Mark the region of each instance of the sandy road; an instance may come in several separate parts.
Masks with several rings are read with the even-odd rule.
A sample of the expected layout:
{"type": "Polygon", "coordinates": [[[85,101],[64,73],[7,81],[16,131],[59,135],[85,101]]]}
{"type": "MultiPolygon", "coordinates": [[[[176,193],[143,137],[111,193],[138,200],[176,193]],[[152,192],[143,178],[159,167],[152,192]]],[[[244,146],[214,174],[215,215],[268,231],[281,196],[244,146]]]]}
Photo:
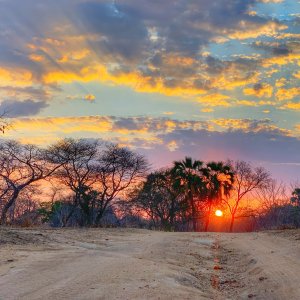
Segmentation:
{"type": "Polygon", "coordinates": [[[223,256],[228,257],[228,253],[226,253],[226,249],[232,249],[231,253],[237,253],[237,257],[238,261],[234,262],[234,255],[230,255],[232,263],[231,272],[240,275],[246,287],[245,291],[240,290],[240,296],[245,298],[246,294],[251,295],[256,299],[270,299],[275,300],[280,299],[285,300],[300,299],[300,231],[280,231],[276,232],[272,232],[224,235],[220,238],[223,249],[223,256]]]}
{"type": "Polygon", "coordinates": [[[298,274],[300,270],[300,242],[292,236],[288,237],[263,233],[243,234],[168,233],[139,230],[103,230],[99,229],[81,230],[23,230],[19,229],[5,230],[0,231],[0,299],[135,299],[290,299],[300,299],[300,281],[298,274]]]}

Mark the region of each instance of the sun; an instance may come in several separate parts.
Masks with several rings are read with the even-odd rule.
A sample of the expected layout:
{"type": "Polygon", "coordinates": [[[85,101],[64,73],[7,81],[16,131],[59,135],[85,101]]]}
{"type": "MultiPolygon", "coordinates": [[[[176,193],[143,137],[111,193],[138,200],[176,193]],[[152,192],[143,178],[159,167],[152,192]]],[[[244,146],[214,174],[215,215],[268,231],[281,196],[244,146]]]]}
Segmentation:
{"type": "Polygon", "coordinates": [[[217,210],[216,209],[215,214],[217,217],[222,217],[223,216],[223,212],[221,210],[217,210]]]}

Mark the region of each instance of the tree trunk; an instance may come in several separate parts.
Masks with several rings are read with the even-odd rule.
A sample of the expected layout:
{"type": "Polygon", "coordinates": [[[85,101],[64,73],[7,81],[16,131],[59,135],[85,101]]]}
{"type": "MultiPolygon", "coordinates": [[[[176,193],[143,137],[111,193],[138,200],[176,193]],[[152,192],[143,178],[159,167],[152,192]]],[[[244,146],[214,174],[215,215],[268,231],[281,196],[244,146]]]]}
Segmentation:
{"type": "Polygon", "coordinates": [[[209,207],[208,213],[205,226],[205,232],[209,231],[208,230],[209,223],[210,221],[210,217],[211,213],[212,203],[211,204],[210,202],[209,207]]]}
{"type": "Polygon", "coordinates": [[[235,214],[232,214],[231,219],[230,226],[230,230],[228,231],[233,232],[234,221],[235,219],[235,214]]]}
{"type": "Polygon", "coordinates": [[[11,197],[8,202],[4,205],[2,212],[0,221],[0,225],[2,225],[6,224],[7,220],[7,213],[10,208],[15,202],[18,197],[20,190],[16,188],[13,193],[11,197]]]}
{"type": "Polygon", "coordinates": [[[195,207],[195,205],[192,193],[190,191],[189,196],[189,202],[191,203],[192,213],[192,217],[193,231],[196,232],[197,230],[197,215],[195,207]]]}

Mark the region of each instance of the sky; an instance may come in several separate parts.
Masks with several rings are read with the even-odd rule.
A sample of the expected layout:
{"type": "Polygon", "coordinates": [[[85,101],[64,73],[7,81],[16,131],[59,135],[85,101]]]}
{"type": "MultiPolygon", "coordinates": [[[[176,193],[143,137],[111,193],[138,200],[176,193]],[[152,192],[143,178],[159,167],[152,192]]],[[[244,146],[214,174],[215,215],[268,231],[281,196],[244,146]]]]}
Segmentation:
{"type": "Polygon", "coordinates": [[[131,148],[147,157],[154,168],[167,166],[174,160],[188,156],[205,161],[213,160],[242,159],[267,168],[275,178],[295,182],[300,176],[300,0],[127,0],[0,0],[0,112],[6,112],[12,124],[12,128],[5,132],[3,138],[45,146],[64,137],[85,138],[97,138],[131,148]]]}

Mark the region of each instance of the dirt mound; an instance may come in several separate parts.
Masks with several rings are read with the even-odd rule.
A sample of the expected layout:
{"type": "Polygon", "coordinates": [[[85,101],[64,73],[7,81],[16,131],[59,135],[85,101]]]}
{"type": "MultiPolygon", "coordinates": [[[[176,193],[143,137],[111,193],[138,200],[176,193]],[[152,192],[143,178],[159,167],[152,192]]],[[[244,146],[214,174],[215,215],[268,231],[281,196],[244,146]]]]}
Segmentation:
{"type": "Polygon", "coordinates": [[[37,245],[46,243],[48,240],[47,236],[42,233],[38,231],[22,229],[15,229],[7,228],[3,227],[5,228],[0,228],[0,245],[20,245],[35,244],[37,245]]]}

